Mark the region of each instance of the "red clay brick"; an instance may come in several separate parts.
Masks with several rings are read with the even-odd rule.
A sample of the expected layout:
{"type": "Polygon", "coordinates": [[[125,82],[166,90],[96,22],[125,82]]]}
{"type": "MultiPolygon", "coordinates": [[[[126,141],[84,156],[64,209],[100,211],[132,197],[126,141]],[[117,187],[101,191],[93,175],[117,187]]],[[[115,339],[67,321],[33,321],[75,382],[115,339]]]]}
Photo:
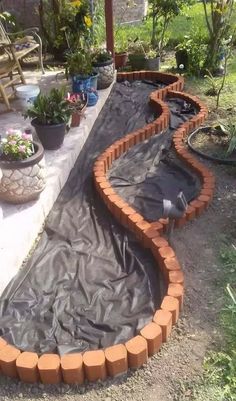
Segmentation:
{"type": "Polygon", "coordinates": [[[18,357],[16,361],[16,365],[17,371],[21,381],[28,383],[36,383],[39,379],[38,366],[37,368],[38,360],[38,356],[36,353],[30,352],[22,352],[18,357]]]}
{"type": "Polygon", "coordinates": [[[135,230],[136,234],[141,241],[144,241],[144,235],[145,237],[144,231],[148,230],[151,226],[147,221],[143,220],[141,221],[136,223],[136,228],[135,230]]]}
{"type": "Polygon", "coordinates": [[[159,237],[153,238],[152,241],[152,246],[159,249],[159,248],[168,247],[169,244],[167,240],[164,238],[160,236],[159,237]]]}
{"type": "Polygon", "coordinates": [[[132,215],[136,214],[136,210],[130,207],[131,206],[127,206],[123,208],[122,207],[121,214],[121,223],[126,226],[128,225],[128,222],[127,217],[132,215]]]}
{"type": "Polygon", "coordinates": [[[100,350],[96,350],[92,351],[86,351],[83,356],[83,360],[84,364],[86,377],[89,381],[93,382],[99,380],[105,380],[106,376],[107,376],[106,371],[105,356],[104,351],[100,350]]]}
{"type": "Polygon", "coordinates": [[[114,189],[110,188],[105,188],[107,189],[103,189],[105,190],[103,191],[106,196],[116,195],[116,191],[115,193],[114,189]]]}
{"type": "Polygon", "coordinates": [[[148,356],[148,348],[147,341],[141,336],[139,335],[135,337],[125,343],[126,348],[128,353],[128,364],[130,368],[134,368],[135,369],[140,367],[147,362],[148,356]]]}
{"type": "Polygon", "coordinates": [[[152,241],[152,239],[159,237],[160,237],[160,235],[158,231],[152,228],[150,228],[144,231],[144,246],[148,248],[151,247],[152,241]]]}
{"type": "Polygon", "coordinates": [[[198,198],[199,201],[203,202],[206,206],[207,208],[209,204],[211,199],[210,196],[204,195],[200,195],[198,198]]]}
{"type": "Polygon", "coordinates": [[[133,231],[134,232],[136,232],[136,224],[144,220],[142,216],[138,213],[136,213],[133,215],[128,216],[127,221],[127,222],[129,229],[133,231]]]}
{"type": "Polygon", "coordinates": [[[152,222],[151,224],[151,228],[152,228],[159,232],[160,236],[162,233],[163,235],[164,227],[166,224],[163,222],[161,222],[164,220],[167,220],[165,219],[161,219],[159,220],[163,220],[161,221],[160,221],[152,222]]]}
{"type": "Polygon", "coordinates": [[[185,213],[182,217],[175,220],[175,227],[179,228],[183,227],[186,223],[187,221],[187,217],[185,213]]]}
{"type": "Polygon", "coordinates": [[[205,195],[210,197],[210,200],[212,200],[213,196],[213,190],[211,189],[202,189],[200,192],[201,195],[205,195]]]}
{"type": "Polygon", "coordinates": [[[0,336],[0,351],[7,345],[7,341],[6,341],[2,338],[0,336]]]}
{"type": "Polygon", "coordinates": [[[39,358],[38,363],[38,368],[41,381],[45,384],[58,384],[61,380],[60,359],[58,355],[54,354],[44,354],[39,358]]]}
{"type": "Polygon", "coordinates": [[[84,378],[83,359],[82,354],[78,353],[74,353],[76,354],[68,354],[61,357],[61,366],[63,378],[64,382],[68,384],[74,384],[76,383],[81,384],[84,382],[84,378]]]}
{"type": "Polygon", "coordinates": [[[164,266],[164,260],[170,258],[175,257],[175,254],[172,248],[168,246],[163,247],[159,248],[159,251],[158,260],[161,268],[165,267],[164,266]]]}
{"type": "Polygon", "coordinates": [[[183,305],[184,292],[184,288],[183,285],[179,284],[175,284],[171,283],[168,285],[167,294],[168,295],[174,297],[177,299],[178,299],[179,303],[180,310],[182,309],[183,305]]]}
{"type": "Polygon", "coordinates": [[[160,326],[153,322],[151,322],[143,328],[140,332],[141,336],[145,338],[147,342],[148,346],[148,355],[151,356],[159,351],[160,348],[162,343],[162,331],[160,326]]]}
{"type": "Polygon", "coordinates": [[[172,325],[176,324],[177,320],[178,322],[179,314],[179,301],[174,297],[169,296],[165,296],[163,300],[161,305],[161,309],[171,312],[172,316],[172,325]]]}
{"type": "Polygon", "coordinates": [[[196,216],[196,211],[195,207],[189,205],[187,208],[186,213],[186,217],[188,221],[189,221],[193,220],[196,216]]]}
{"type": "Polygon", "coordinates": [[[180,265],[177,259],[178,258],[172,257],[174,258],[170,258],[164,259],[163,265],[164,263],[164,268],[167,272],[172,271],[180,271],[181,269],[180,265]]]}
{"type": "Polygon", "coordinates": [[[164,219],[165,218],[160,218],[158,222],[155,223],[155,222],[152,224],[156,224],[158,223],[162,225],[158,227],[160,227],[158,231],[159,231],[161,235],[164,232],[166,232],[169,225],[169,220],[168,218],[164,219]]]}
{"type": "Polygon", "coordinates": [[[172,315],[169,311],[165,311],[165,310],[160,309],[158,310],[157,310],[153,318],[154,323],[155,323],[161,327],[162,331],[162,341],[165,342],[167,341],[172,329],[172,315]]]}
{"type": "Polygon", "coordinates": [[[16,366],[16,361],[18,357],[20,354],[20,350],[11,345],[5,345],[0,352],[0,363],[1,371],[4,375],[15,378],[18,377],[16,366]]]}
{"type": "Polygon", "coordinates": [[[128,369],[128,365],[127,352],[126,347],[122,344],[119,344],[112,346],[105,349],[106,364],[108,373],[111,377],[114,377],[118,375],[126,373],[128,369]]]}
{"type": "Polygon", "coordinates": [[[196,212],[196,216],[198,216],[204,211],[205,205],[203,202],[196,200],[195,200],[191,202],[190,205],[190,206],[194,207],[196,212]]]}
{"type": "Polygon", "coordinates": [[[170,271],[169,274],[169,282],[172,283],[179,284],[183,284],[184,282],[184,276],[182,271],[177,271],[177,270],[175,271],[170,271]]]}

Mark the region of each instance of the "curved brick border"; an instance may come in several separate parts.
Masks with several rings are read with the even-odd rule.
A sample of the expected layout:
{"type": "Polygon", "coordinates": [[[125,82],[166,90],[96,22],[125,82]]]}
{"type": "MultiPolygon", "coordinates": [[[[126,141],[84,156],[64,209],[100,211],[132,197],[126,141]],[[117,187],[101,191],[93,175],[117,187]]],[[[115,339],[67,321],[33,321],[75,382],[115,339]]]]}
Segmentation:
{"type": "Polygon", "coordinates": [[[162,235],[165,231],[168,223],[168,219],[160,219],[155,222],[149,223],[132,207],[119,196],[111,186],[106,176],[112,162],[133,146],[161,132],[168,127],[170,115],[168,105],[162,100],[168,97],[178,97],[184,99],[194,105],[198,109],[198,114],[180,126],[173,136],[173,144],[178,156],[201,178],[202,188],[198,197],[190,203],[184,216],[176,221],[176,227],[180,227],[188,221],[198,216],[208,207],[213,195],[215,180],[212,173],[207,169],[187,151],[184,145],[184,139],[189,132],[201,124],[207,116],[207,109],[198,98],[182,92],[184,83],[183,78],[170,74],[148,71],[126,73],[118,73],[118,81],[126,80],[131,81],[139,79],[153,80],[165,83],[168,86],[153,92],[150,96],[150,101],[155,108],[159,116],[155,121],[115,142],[101,154],[95,163],[93,170],[95,186],[106,205],[116,219],[127,228],[133,231],[144,247],[150,248],[156,261],[162,272],[166,286],[166,295],[163,299],[160,307],[153,316],[153,321],[145,326],[138,335],[123,344],[114,345],[103,350],[88,351],[83,354],[73,354],[60,357],[55,354],[45,354],[39,357],[35,352],[22,352],[0,338],[0,366],[2,374],[30,383],[34,383],[40,380],[45,384],[57,384],[62,380],[68,384],[77,383],[82,384],[86,379],[92,382],[100,379],[104,380],[108,375],[112,377],[127,372],[128,368],[138,368],[147,362],[148,357],[159,351],[162,344],[168,340],[173,326],[177,321],[183,305],[184,289],[184,276],[174,251],[162,235]]]}

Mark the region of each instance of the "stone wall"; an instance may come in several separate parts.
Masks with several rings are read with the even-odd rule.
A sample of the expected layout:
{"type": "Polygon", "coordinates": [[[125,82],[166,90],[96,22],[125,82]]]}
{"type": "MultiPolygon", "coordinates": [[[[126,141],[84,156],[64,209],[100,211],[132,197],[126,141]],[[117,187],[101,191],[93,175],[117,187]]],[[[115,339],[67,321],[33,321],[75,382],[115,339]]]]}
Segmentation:
{"type": "MultiPolygon", "coordinates": [[[[39,25],[38,17],[37,12],[37,7],[40,0],[2,0],[2,8],[10,12],[16,16],[18,22],[24,27],[35,26],[39,25]]],[[[140,21],[146,13],[147,4],[147,0],[135,0],[135,5],[127,7],[127,0],[113,0],[114,4],[114,14],[116,22],[127,22],[140,21]]]]}

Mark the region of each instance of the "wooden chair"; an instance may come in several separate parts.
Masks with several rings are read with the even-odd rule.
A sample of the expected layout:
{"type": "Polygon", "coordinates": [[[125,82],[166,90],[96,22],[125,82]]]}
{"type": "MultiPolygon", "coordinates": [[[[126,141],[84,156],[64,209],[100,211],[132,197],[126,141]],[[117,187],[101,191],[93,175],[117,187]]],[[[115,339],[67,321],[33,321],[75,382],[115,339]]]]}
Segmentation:
{"type": "Polygon", "coordinates": [[[0,50],[1,54],[0,59],[0,95],[4,102],[7,108],[7,110],[11,110],[9,99],[15,96],[14,86],[20,83],[25,84],[25,79],[18,59],[15,53],[15,46],[12,44],[0,44],[0,50]]]}
{"type": "Polygon", "coordinates": [[[45,73],[43,65],[42,50],[42,42],[40,37],[38,34],[38,28],[30,28],[23,31],[12,34],[11,33],[7,33],[2,23],[0,21],[0,95],[4,102],[8,110],[11,110],[9,99],[15,95],[14,86],[20,83],[25,84],[25,81],[20,62],[30,54],[36,51],[38,54],[39,63],[42,73],[45,73]],[[20,38],[11,42],[11,37],[15,38],[20,36],[20,38]],[[9,93],[9,88],[12,89],[9,93]],[[28,36],[22,36],[26,34],[28,36]]]}
{"type": "Polygon", "coordinates": [[[14,33],[10,33],[5,30],[4,25],[0,22],[0,43],[8,44],[11,43],[15,45],[16,56],[19,61],[25,58],[31,53],[37,51],[38,55],[39,62],[39,66],[43,74],[45,73],[43,65],[42,48],[42,42],[41,38],[38,33],[40,28],[34,27],[30,28],[14,33]]]}

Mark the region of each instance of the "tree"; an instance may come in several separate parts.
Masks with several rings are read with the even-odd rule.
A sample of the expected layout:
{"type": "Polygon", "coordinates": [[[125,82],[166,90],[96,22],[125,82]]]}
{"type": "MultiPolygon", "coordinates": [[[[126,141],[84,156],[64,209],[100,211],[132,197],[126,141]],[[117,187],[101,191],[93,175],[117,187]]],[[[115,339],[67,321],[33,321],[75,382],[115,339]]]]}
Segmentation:
{"type": "Polygon", "coordinates": [[[224,44],[226,40],[230,35],[231,27],[231,19],[233,11],[234,5],[234,0],[212,0],[208,1],[209,5],[209,9],[208,9],[206,0],[202,0],[209,37],[207,55],[205,63],[205,68],[212,72],[212,73],[216,72],[219,68],[220,63],[225,53],[224,44]],[[210,8],[210,12],[208,11],[210,8]]]}
{"type": "Polygon", "coordinates": [[[152,34],[151,43],[154,48],[158,48],[160,55],[162,55],[165,37],[170,21],[180,13],[183,8],[194,2],[191,0],[149,0],[150,11],[150,15],[152,19],[152,34]]]}

